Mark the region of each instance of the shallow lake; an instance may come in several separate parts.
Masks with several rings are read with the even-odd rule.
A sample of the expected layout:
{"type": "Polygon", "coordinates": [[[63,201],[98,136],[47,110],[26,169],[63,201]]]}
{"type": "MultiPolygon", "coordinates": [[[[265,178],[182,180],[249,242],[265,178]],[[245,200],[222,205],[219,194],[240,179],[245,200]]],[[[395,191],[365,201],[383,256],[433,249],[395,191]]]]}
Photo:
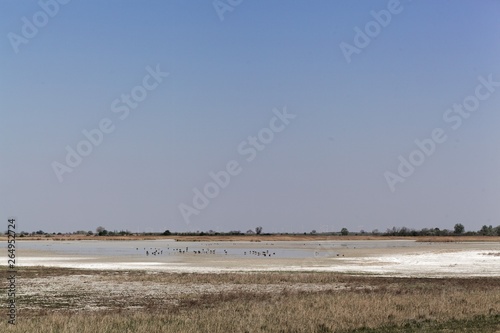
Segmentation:
{"type": "Polygon", "coordinates": [[[347,249],[373,249],[422,246],[422,244],[411,240],[365,241],[321,241],[317,242],[307,241],[233,242],[177,242],[173,240],[150,240],[146,241],[18,241],[18,249],[37,252],[52,253],[56,255],[83,257],[145,257],[158,259],[162,257],[168,257],[188,255],[204,255],[238,257],[255,257],[302,258],[324,256],[335,256],[347,249]]]}

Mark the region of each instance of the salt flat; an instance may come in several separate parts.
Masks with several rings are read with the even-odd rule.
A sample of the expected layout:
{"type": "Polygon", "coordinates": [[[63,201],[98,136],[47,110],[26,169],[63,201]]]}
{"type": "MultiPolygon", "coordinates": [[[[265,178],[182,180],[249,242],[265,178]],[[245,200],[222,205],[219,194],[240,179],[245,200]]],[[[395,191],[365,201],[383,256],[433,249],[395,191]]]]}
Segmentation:
{"type": "Polygon", "coordinates": [[[268,271],[311,271],[338,272],[356,274],[372,274],[388,276],[428,277],[454,276],[458,277],[479,276],[500,276],[500,242],[437,243],[421,243],[413,241],[388,240],[372,241],[333,241],[311,242],[285,241],[255,243],[249,242],[220,242],[214,243],[168,241],[81,241],[65,242],[43,241],[20,242],[18,253],[18,266],[45,266],[87,269],[118,270],[145,270],[150,271],[206,273],[268,271]]]}

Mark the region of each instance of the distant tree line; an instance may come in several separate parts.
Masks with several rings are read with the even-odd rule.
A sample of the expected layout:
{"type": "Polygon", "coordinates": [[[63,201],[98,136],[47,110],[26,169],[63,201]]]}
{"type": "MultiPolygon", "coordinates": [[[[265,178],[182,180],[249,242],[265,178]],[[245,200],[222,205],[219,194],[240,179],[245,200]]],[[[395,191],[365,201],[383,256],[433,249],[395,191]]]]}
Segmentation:
{"type": "MultiPolygon", "coordinates": [[[[249,229],[244,233],[239,230],[233,230],[226,232],[220,232],[212,230],[205,231],[187,232],[172,232],[169,230],[167,230],[160,235],[167,236],[172,236],[170,235],[179,236],[209,236],[213,235],[218,236],[225,235],[229,236],[240,235],[261,235],[263,228],[262,226],[259,226],[254,229],[249,229]]],[[[272,234],[267,233],[262,235],[270,235],[272,234]]]]}
{"type": "Polygon", "coordinates": [[[459,235],[474,236],[500,236],[500,225],[496,227],[484,225],[483,225],[481,229],[477,231],[469,231],[465,232],[465,228],[462,223],[458,223],[454,226],[453,230],[436,228],[425,228],[418,230],[405,227],[398,228],[394,226],[392,229],[388,229],[381,235],[390,236],[455,236],[459,235]]]}

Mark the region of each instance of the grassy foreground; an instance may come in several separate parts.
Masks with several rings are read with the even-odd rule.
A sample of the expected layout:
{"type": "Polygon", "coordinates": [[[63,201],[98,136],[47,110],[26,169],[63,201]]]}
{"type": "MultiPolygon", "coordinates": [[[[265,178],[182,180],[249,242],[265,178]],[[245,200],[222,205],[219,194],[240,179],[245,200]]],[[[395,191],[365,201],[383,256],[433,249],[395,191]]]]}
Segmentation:
{"type": "Polygon", "coordinates": [[[1,296],[4,318],[0,318],[0,332],[77,332],[86,333],[109,332],[136,332],[140,333],[173,332],[279,332],[283,333],[314,332],[320,333],[335,332],[377,333],[382,332],[500,332],[500,278],[476,278],[464,279],[452,278],[434,279],[388,278],[369,276],[354,276],[326,273],[290,273],[284,272],[264,273],[190,274],[148,274],[144,272],[116,272],[31,268],[19,272],[18,316],[16,326],[8,325],[5,308],[6,300],[5,291],[1,296]],[[162,294],[161,290],[168,287],[180,293],[162,294]],[[58,285],[50,289],[51,280],[58,285]],[[103,293],[103,287],[110,289],[103,293]]]}

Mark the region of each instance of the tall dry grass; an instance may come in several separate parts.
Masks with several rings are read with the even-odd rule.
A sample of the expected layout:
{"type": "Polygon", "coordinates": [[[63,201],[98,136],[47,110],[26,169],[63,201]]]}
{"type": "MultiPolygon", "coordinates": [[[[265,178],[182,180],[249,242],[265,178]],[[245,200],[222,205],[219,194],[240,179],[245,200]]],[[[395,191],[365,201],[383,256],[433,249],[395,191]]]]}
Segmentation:
{"type": "MultiPolygon", "coordinates": [[[[466,294],[462,290],[435,293],[430,290],[424,293],[410,293],[406,290],[398,292],[386,290],[382,292],[367,290],[359,292],[345,292],[327,293],[263,295],[250,294],[234,295],[210,295],[184,301],[179,307],[161,310],[121,311],[117,309],[100,313],[84,313],[58,312],[44,314],[37,317],[31,316],[25,311],[20,314],[17,326],[8,330],[12,332],[79,332],[84,333],[107,332],[135,332],[139,333],[172,332],[300,332],[337,332],[362,327],[377,327],[388,324],[396,324],[401,325],[407,322],[431,320],[441,322],[453,319],[464,319],[483,314],[496,314],[499,310],[500,295],[480,291],[473,291],[466,294]]],[[[6,323],[1,323],[0,328],[3,332],[7,332],[6,323]]]]}
{"type": "MultiPolygon", "coordinates": [[[[446,322],[450,320],[470,319],[479,315],[492,316],[500,314],[500,278],[440,279],[385,278],[369,276],[353,276],[325,273],[289,273],[283,272],[243,274],[146,274],[142,272],[119,272],[85,271],[58,269],[51,270],[32,268],[20,273],[23,278],[20,283],[36,282],[41,277],[51,278],[86,274],[99,281],[110,282],[110,286],[132,286],[139,281],[144,286],[173,284],[186,285],[197,283],[216,285],[226,284],[283,285],[283,289],[272,293],[263,293],[258,290],[222,293],[193,293],[179,296],[175,302],[156,298],[151,295],[124,293],[124,302],[112,303],[105,293],[92,292],[92,286],[88,286],[84,300],[89,305],[109,305],[105,310],[72,309],[70,300],[75,297],[69,287],[67,294],[68,302],[60,305],[54,302],[50,294],[36,293],[25,299],[20,298],[17,326],[9,327],[6,317],[0,319],[0,332],[65,333],[135,332],[139,333],[220,332],[340,332],[362,327],[381,327],[388,324],[401,325],[411,322],[446,322]],[[292,286],[303,283],[322,285],[343,284],[347,289],[316,292],[295,291],[292,286]],[[123,303],[138,306],[134,309],[124,307],[123,303]],[[52,303],[53,307],[41,306],[37,308],[37,304],[47,305],[52,303]]],[[[2,308],[6,304],[2,294],[2,308]]]]}

